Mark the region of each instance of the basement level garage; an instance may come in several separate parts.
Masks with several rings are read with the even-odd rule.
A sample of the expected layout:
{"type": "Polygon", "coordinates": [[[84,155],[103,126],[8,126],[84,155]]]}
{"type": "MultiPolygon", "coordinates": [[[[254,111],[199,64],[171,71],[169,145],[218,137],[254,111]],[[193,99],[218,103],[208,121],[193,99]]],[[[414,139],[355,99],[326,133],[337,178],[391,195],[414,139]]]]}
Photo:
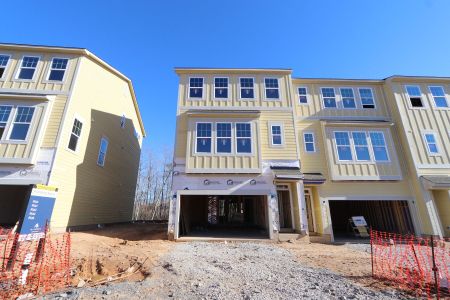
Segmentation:
{"type": "Polygon", "coordinates": [[[13,227],[25,213],[26,208],[27,204],[27,200],[31,191],[32,185],[0,185],[0,227],[13,227]]]}
{"type": "Polygon", "coordinates": [[[405,234],[414,234],[414,230],[413,223],[407,201],[393,201],[351,200],[330,200],[329,205],[332,224],[333,235],[335,239],[344,238],[350,238],[355,237],[351,224],[349,221],[353,216],[364,216],[368,226],[376,230],[398,233],[405,234]]]}
{"type": "Polygon", "coordinates": [[[269,238],[269,222],[267,200],[267,196],[252,195],[182,195],[180,201],[179,237],[222,238],[239,238],[260,239],[269,238]]]}

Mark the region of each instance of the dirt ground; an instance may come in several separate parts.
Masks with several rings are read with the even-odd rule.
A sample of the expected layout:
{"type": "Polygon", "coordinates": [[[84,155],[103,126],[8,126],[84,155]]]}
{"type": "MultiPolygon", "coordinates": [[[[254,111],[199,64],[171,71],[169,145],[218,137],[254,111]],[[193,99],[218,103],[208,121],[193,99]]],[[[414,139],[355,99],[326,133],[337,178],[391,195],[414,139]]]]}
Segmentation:
{"type": "Polygon", "coordinates": [[[72,233],[72,250],[71,252],[74,277],[72,283],[74,286],[83,285],[83,281],[89,284],[99,283],[103,281],[119,278],[135,281],[141,280],[150,275],[152,270],[158,263],[159,258],[170,250],[174,243],[167,241],[166,234],[167,224],[134,223],[130,224],[113,225],[90,231],[72,233]]]}

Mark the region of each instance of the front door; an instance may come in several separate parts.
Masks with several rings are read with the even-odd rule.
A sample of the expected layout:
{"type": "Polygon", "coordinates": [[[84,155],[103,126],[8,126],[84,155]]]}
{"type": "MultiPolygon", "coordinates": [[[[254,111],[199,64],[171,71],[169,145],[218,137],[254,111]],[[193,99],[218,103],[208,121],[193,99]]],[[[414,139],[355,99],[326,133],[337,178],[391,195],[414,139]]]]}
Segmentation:
{"type": "Polygon", "coordinates": [[[278,201],[279,217],[280,225],[280,229],[292,229],[292,212],[291,207],[290,194],[289,189],[281,188],[280,187],[277,191],[278,201]]]}

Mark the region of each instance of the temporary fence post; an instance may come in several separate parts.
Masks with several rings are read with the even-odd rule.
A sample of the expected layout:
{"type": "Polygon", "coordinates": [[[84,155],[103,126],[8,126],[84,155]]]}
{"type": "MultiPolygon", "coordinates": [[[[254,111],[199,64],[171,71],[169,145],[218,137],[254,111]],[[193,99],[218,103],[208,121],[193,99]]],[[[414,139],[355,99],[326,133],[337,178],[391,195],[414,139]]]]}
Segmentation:
{"type": "Polygon", "coordinates": [[[372,227],[370,226],[370,241],[371,257],[371,265],[372,277],[374,276],[374,272],[373,255],[373,236],[372,227]]]}
{"type": "Polygon", "coordinates": [[[440,299],[439,287],[438,282],[438,275],[437,273],[438,269],[436,265],[435,259],[434,246],[434,239],[432,234],[430,237],[430,238],[432,254],[432,258],[433,268],[434,280],[435,284],[436,294],[437,299],[440,299]]]}

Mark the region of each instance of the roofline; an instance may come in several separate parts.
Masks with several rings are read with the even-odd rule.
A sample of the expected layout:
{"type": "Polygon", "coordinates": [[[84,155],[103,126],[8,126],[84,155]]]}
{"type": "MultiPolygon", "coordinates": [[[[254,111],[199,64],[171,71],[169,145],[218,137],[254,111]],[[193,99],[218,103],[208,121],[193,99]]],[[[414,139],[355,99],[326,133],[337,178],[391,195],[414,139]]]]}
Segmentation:
{"type": "Polygon", "coordinates": [[[294,81],[298,80],[311,81],[352,81],[369,82],[380,83],[384,82],[384,79],[365,79],[345,78],[307,78],[297,77],[293,77],[292,80],[294,81]]]}
{"type": "Polygon", "coordinates": [[[132,97],[133,103],[138,119],[141,130],[144,137],[146,136],[145,130],[143,122],[138,105],[132,82],[129,78],[106,62],[85,48],[68,47],[60,46],[33,45],[29,44],[0,43],[0,48],[21,49],[32,49],[38,51],[46,50],[50,49],[65,53],[81,55],[91,59],[104,67],[111,72],[127,82],[129,87],[130,92],[132,97]]]}
{"type": "Polygon", "coordinates": [[[177,74],[189,73],[189,71],[202,72],[246,72],[259,73],[268,72],[285,73],[289,74],[292,73],[292,69],[284,68],[219,68],[197,67],[175,67],[174,70],[177,74]]]}

